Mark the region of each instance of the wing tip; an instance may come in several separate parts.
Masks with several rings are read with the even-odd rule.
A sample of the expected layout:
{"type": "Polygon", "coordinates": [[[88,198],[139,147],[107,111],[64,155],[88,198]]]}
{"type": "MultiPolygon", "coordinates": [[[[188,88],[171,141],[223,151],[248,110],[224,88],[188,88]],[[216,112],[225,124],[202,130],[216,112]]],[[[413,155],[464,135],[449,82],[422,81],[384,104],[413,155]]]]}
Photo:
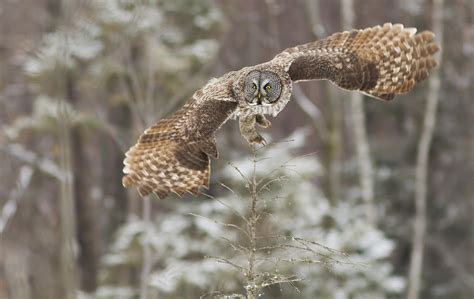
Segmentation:
{"type": "Polygon", "coordinates": [[[136,182],[135,178],[134,180],[131,174],[128,174],[123,177],[122,178],[122,183],[123,187],[128,188],[134,186],[136,182]]]}
{"type": "Polygon", "coordinates": [[[170,193],[175,193],[178,197],[182,198],[184,195],[189,194],[196,197],[199,193],[200,188],[204,188],[209,190],[209,179],[207,178],[203,179],[198,185],[186,187],[176,188],[164,188],[156,186],[152,186],[149,184],[143,183],[139,183],[140,181],[133,177],[130,173],[122,178],[122,185],[126,188],[130,188],[136,186],[137,192],[142,198],[152,193],[154,193],[160,200],[168,197],[170,193]]]}
{"type": "Polygon", "coordinates": [[[384,94],[378,95],[379,98],[385,101],[390,101],[394,100],[395,96],[395,94],[393,93],[386,93],[388,94],[384,94]]]}
{"type": "Polygon", "coordinates": [[[395,93],[369,93],[371,94],[364,93],[366,94],[373,98],[387,102],[394,100],[395,96],[395,93]]]}

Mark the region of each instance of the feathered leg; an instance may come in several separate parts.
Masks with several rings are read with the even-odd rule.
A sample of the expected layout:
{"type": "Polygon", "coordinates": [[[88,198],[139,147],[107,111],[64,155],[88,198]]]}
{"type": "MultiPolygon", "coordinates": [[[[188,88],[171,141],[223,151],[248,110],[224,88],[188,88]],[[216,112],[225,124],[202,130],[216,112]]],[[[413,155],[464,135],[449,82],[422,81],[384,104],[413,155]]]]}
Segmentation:
{"type": "Polygon", "coordinates": [[[258,114],[254,117],[256,118],[256,123],[262,127],[265,128],[267,128],[271,126],[271,122],[262,114],[258,114]]]}
{"type": "Polygon", "coordinates": [[[258,124],[263,126],[262,123],[266,125],[268,121],[265,122],[262,120],[266,120],[262,115],[258,116],[254,115],[249,115],[247,116],[241,116],[239,119],[239,126],[241,134],[246,140],[249,144],[258,144],[265,145],[265,141],[263,137],[257,132],[255,126],[257,122],[258,124]],[[260,117],[264,118],[259,121],[258,120],[260,117]]]}

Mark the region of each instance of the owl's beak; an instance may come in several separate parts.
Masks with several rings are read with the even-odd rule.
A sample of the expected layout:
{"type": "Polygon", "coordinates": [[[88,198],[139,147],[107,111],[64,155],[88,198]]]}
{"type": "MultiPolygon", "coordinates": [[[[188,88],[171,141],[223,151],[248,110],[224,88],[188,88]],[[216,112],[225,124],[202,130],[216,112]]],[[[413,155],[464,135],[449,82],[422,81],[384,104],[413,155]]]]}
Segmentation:
{"type": "Polygon", "coordinates": [[[260,92],[258,92],[257,97],[257,104],[260,105],[262,104],[262,99],[261,101],[262,96],[260,92]]]}

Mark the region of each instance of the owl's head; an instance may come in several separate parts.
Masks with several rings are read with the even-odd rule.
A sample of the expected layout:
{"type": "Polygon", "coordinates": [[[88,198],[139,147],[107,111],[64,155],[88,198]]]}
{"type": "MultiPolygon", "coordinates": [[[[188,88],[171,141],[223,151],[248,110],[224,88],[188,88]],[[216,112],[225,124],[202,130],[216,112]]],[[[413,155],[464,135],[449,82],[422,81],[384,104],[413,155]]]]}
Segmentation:
{"type": "Polygon", "coordinates": [[[279,77],[276,73],[269,71],[263,71],[255,70],[250,72],[249,72],[245,78],[243,91],[246,102],[251,106],[273,106],[279,99],[282,92],[282,85],[281,81],[279,77]]]}
{"type": "MultiPolygon", "coordinates": [[[[239,105],[234,115],[241,115],[260,114],[276,116],[285,106],[288,102],[290,98],[292,89],[292,81],[288,74],[283,68],[276,66],[271,61],[253,67],[245,68],[237,72],[237,76],[233,82],[233,94],[239,105]]],[[[230,75],[234,77],[235,73],[230,75]]]]}

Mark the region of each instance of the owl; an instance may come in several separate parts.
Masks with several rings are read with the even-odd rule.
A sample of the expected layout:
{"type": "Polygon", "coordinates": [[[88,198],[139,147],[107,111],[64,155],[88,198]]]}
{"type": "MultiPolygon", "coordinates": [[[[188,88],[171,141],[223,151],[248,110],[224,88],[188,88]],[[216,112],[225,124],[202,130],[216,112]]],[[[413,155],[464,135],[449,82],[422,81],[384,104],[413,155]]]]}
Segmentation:
{"type": "Polygon", "coordinates": [[[241,134],[248,143],[265,145],[265,141],[256,129],[257,125],[264,128],[271,125],[266,116],[276,116],[290,101],[293,83],[306,80],[328,80],[341,88],[359,92],[383,101],[390,101],[398,94],[408,93],[416,83],[427,78],[429,71],[437,64],[433,56],[438,50],[438,46],[433,42],[434,34],[428,31],[416,34],[416,28],[405,28],[400,24],[393,25],[388,23],[380,26],[336,33],[324,39],[286,49],[267,62],[228,73],[219,78],[211,79],[203,88],[196,91],[182,108],[170,116],[161,120],[149,128],[139,137],[138,142],[126,152],[124,162],[124,176],[122,182],[125,187],[135,186],[142,197],[154,192],[160,198],[164,198],[171,192],[181,196],[187,193],[196,195],[201,187],[208,188],[210,172],[210,158],[218,158],[215,133],[229,118],[238,119],[241,134]]]}

